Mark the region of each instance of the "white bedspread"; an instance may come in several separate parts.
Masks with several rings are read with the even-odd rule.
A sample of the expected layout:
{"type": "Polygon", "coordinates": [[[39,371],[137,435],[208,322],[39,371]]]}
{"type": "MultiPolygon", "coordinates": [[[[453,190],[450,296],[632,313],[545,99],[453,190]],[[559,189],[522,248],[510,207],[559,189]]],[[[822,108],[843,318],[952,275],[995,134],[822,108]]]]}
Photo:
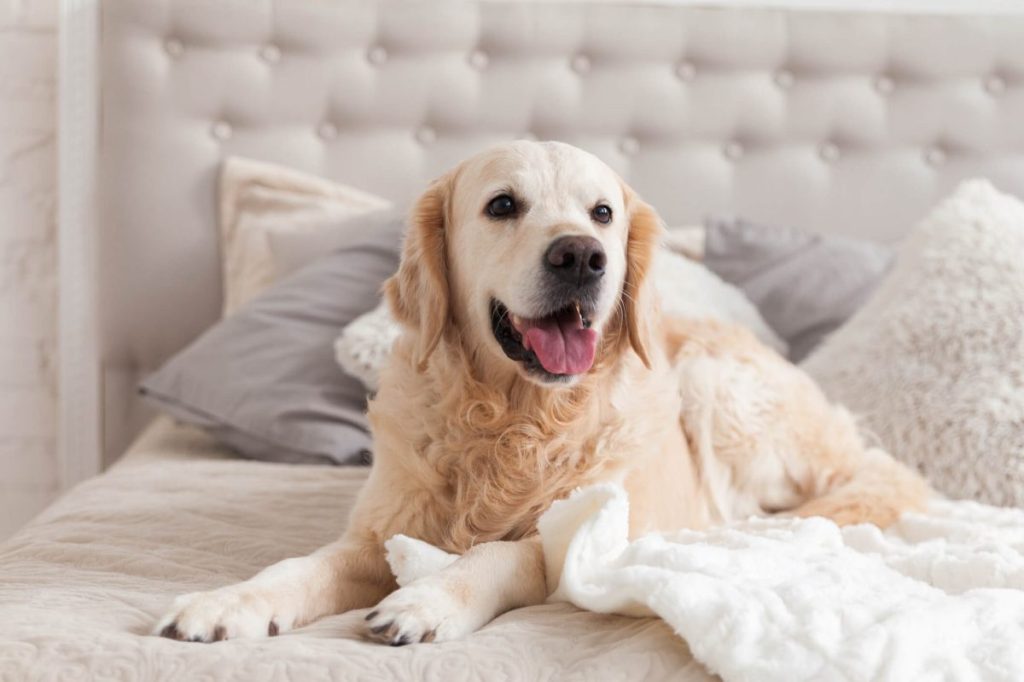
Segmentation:
{"type": "Polygon", "coordinates": [[[562,603],[509,612],[464,641],[393,648],[359,641],[354,630],[365,611],[330,618],[272,639],[191,644],[149,636],[150,628],[178,593],[214,587],[245,578],[276,560],[309,552],[341,533],[349,505],[367,475],[364,468],[277,465],[233,459],[196,431],[169,427],[166,421],[111,471],[78,487],[0,547],[0,680],[159,680],[332,681],[389,679],[455,681],[481,679],[516,680],[712,680],[663,621],[592,614],[562,603]]]}
{"type": "MultiPolygon", "coordinates": [[[[894,681],[1024,681],[1024,510],[996,508],[968,502],[935,501],[927,514],[911,514],[884,533],[869,524],[841,529],[827,519],[758,518],[705,531],[683,531],[668,535],[653,534],[628,542],[628,497],[620,486],[602,485],[577,491],[570,499],[555,503],[539,522],[550,583],[558,585],[549,602],[566,601],[594,612],[663,617],[688,644],[695,657],[726,681],[772,682],[890,680],[894,681]]],[[[403,583],[442,567],[454,558],[427,544],[398,535],[388,542],[392,567],[403,583]]]]}
{"type": "Polygon", "coordinates": [[[565,556],[555,598],[601,613],[658,614],[688,643],[695,656],[727,681],[872,680],[1024,680],[1024,511],[960,502],[935,501],[927,514],[910,514],[886,533],[867,525],[841,529],[825,519],[756,519],[703,532],[688,531],[627,541],[628,500],[623,489],[612,485],[581,490],[573,498],[555,504],[540,522],[547,558],[555,565],[565,556]]]}

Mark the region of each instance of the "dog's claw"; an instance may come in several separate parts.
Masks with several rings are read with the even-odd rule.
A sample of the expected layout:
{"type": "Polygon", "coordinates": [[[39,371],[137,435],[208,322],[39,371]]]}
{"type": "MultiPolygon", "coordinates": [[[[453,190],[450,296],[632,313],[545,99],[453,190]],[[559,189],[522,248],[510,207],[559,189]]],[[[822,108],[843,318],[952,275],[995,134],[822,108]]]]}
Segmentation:
{"type": "Polygon", "coordinates": [[[391,622],[390,622],[370,628],[370,632],[376,635],[378,635],[382,633],[392,626],[391,622]]]}

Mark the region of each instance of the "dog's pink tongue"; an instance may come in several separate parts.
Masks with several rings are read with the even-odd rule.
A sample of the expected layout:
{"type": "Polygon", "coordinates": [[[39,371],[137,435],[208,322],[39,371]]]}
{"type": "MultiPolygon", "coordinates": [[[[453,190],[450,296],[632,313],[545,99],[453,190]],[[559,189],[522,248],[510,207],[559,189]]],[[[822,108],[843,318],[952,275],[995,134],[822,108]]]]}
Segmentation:
{"type": "Polygon", "coordinates": [[[579,318],[559,320],[556,316],[537,320],[531,320],[524,334],[527,347],[533,350],[544,369],[550,373],[574,375],[587,372],[593,364],[597,341],[597,334],[594,329],[583,328],[579,318]]]}

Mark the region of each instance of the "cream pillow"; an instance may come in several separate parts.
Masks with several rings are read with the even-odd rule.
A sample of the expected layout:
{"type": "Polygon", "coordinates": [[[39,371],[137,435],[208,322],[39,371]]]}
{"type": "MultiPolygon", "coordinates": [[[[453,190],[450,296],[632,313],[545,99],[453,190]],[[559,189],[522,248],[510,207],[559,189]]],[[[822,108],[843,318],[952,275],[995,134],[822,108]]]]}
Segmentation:
{"type": "Polygon", "coordinates": [[[861,416],[863,425],[895,456],[920,470],[937,489],[951,496],[1002,505],[1024,505],[1024,202],[998,191],[986,180],[966,181],[916,228],[901,250],[895,266],[863,308],[819,347],[803,365],[832,398],[861,416]]]}
{"type": "Polygon", "coordinates": [[[274,164],[238,157],[230,157],[222,164],[219,187],[219,211],[224,299],[223,314],[227,316],[275,280],[276,274],[270,248],[271,241],[282,234],[303,234],[335,229],[337,224],[362,214],[390,208],[389,202],[372,194],[299,171],[274,164]]]}

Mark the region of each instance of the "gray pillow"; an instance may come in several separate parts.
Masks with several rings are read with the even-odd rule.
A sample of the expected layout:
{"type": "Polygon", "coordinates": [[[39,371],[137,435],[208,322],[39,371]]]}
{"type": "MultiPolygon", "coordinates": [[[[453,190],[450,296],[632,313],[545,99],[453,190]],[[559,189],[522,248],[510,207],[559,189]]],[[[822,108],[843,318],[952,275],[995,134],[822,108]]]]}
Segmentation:
{"type": "Polygon", "coordinates": [[[255,459],[281,462],[368,463],[371,442],[366,415],[366,391],[359,381],[343,373],[334,359],[333,343],[340,330],[352,320],[378,305],[382,283],[397,269],[402,230],[402,220],[393,214],[386,220],[375,220],[345,247],[324,256],[282,280],[215,325],[144,380],[139,389],[149,401],[179,419],[205,428],[242,454],[255,459]]]}
{"type": "Polygon", "coordinates": [[[711,218],[706,221],[705,264],[723,279],[739,287],[757,308],[769,326],[789,344],[789,360],[799,362],[864,304],[888,270],[893,260],[893,251],[884,245],[844,237],[814,234],[798,230],[768,227],[733,218],[711,218]]]}

